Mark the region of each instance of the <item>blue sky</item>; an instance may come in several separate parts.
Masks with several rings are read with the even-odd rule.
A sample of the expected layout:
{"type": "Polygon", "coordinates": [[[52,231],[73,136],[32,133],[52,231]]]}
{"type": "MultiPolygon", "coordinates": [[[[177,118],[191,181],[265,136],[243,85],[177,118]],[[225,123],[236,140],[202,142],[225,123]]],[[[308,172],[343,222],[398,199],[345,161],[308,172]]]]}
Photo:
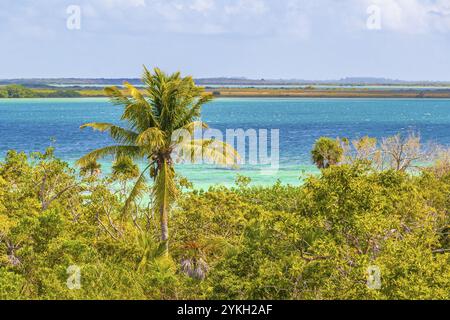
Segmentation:
{"type": "Polygon", "coordinates": [[[168,71],[180,70],[195,77],[238,76],[257,78],[335,79],[346,77],[366,76],[413,80],[450,80],[450,0],[69,0],[22,0],[0,2],[0,78],[49,77],[134,77],[140,76],[142,63],[150,67],[158,66],[168,71]],[[81,9],[80,30],[68,30],[68,5],[78,5],[81,9]],[[379,21],[380,28],[369,28],[367,22],[374,17],[379,21]],[[374,15],[373,6],[379,10],[374,15]]]}

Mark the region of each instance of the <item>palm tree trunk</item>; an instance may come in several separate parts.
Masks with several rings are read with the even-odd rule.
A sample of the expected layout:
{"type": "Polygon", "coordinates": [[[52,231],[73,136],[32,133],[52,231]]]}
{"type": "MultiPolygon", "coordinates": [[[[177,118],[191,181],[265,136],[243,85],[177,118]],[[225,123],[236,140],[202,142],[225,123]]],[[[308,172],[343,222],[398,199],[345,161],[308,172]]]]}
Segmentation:
{"type": "Polygon", "coordinates": [[[168,243],[169,239],[168,220],[168,216],[167,207],[166,209],[164,205],[161,205],[160,210],[160,216],[161,234],[161,238],[162,244],[165,254],[168,254],[168,243]]]}
{"type": "Polygon", "coordinates": [[[164,159],[159,165],[158,172],[155,183],[155,187],[156,201],[159,208],[160,217],[161,237],[161,245],[166,255],[168,254],[169,246],[169,234],[168,223],[170,206],[173,200],[174,196],[174,191],[175,189],[173,171],[168,164],[168,160],[164,159]]]}

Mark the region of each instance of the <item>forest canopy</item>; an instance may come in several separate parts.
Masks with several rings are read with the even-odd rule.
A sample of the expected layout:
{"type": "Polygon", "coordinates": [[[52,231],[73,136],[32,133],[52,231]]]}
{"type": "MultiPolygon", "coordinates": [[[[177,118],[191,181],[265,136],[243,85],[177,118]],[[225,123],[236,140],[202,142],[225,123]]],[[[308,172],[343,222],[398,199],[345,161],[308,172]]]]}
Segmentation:
{"type": "Polygon", "coordinates": [[[249,178],[239,177],[235,188],[214,187],[207,190],[191,190],[185,178],[177,177],[177,187],[184,189],[171,214],[171,250],[169,256],[161,252],[158,216],[144,202],[124,217],[122,210],[125,198],[136,173],[116,175],[100,175],[98,166],[94,165],[81,176],[66,163],[56,158],[51,148],[44,153],[27,154],[10,151],[0,165],[0,299],[450,299],[450,277],[449,248],[450,168],[448,160],[444,159],[416,174],[391,169],[379,170],[364,161],[331,166],[323,170],[320,176],[310,176],[301,187],[276,184],[270,187],[251,186],[249,178]],[[381,283],[379,288],[368,287],[368,273],[372,269],[379,270],[381,283]]]}

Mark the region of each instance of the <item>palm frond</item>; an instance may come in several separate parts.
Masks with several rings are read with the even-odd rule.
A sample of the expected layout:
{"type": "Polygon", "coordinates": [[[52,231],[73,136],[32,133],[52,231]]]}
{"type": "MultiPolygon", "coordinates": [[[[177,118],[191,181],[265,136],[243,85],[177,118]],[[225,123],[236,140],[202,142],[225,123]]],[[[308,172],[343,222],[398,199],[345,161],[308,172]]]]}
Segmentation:
{"type": "Polygon", "coordinates": [[[240,155],[234,148],[225,142],[213,139],[196,139],[183,143],[177,146],[179,160],[194,163],[202,161],[206,161],[215,164],[231,167],[236,167],[240,160],[240,155]]]}
{"type": "Polygon", "coordinates": [[[154,122],[148,108],[145,104],[138,102],[134,102],[126,107],[122,115],[121,119],[129,122],[132,129],[140,132],[145,130],[149,127],[152,127],[154,122]]]}
{"type": "Polygon", "coordinates": [[[109,98],[113,105],[119,105],[126,106],[130,104],[131,102],[127,97],[123,95],[123,94],[117,87],[113,86],[109,87],[106,87],[104,90],[105,93],[109,98]]]}
{"type": "Polygon", "coordinates": [[[144,109],[147,114],[147,115],[149,122],[146,126],[158,126],[157,117],[154,113],[153,107],[152,106],[146,99],[142,93],[135,87],[126,81],[124,84],[126,86],[134,100],[135,100],[135,104],[137,104],[143,109],[144,109]]]}
{"type": "Polygon", "coordinates": [[[111,137],[119,143],[125,143],[134,144],[138,134],[135,132],[110,123],[88,123],[81,126],[80,129],[83,129],[89,127],[102,132],[109,131],[111,137]]]}
{"type": "Polygon", "coordinates": [[[136,140],[136,144],[140,146],[144,146],[148,148],[148,150],[153,150],[162,147],[165,143],[165,135],[163,131],[156,127],[151,127],[146,130],[139,135],[136,140]]]}
{"type": "Polygon", "coordinates": [[[209,95],[201,95],[200,98],[195,97],[194,96],[192,100],[198,99],[197,100],[196,102],[190,101],[188,101],[184,102],[189,104],[183,108],[184,112],[180,112],[181,114],[179,119],[175,125],[175,128],[185,127],[185,126],[199,118],[200,116],[201,107],[205,104],[213,99],[213,95],[207,94],[209,95]],[[193,104],[190,108],[188,106],[192,104],[193,104]]]}
{"type": "Polygon", "coordinates": [[[110,146],[98,149],[91,152],[87,154],[78,160],[76,164],[81,167],[85,166],[93,160],[96,160],[108,156],[113,156],[117,158],[121,156],[129,156],[134,159],[142,157],[141,147],[136,146],[119,145],[115,146],[110,146]]]}
{"type": "Polygon", "coordinates": [[[173,130],[171,141],[174,147],[176,148],[176,145],[181,144],[187,143],[185,140],[191,141],[195,136],[196,130],[201,130],[209,128],[207,127],[209,126],[205,123],[200,121],[194,121],[181,128],[174,131],[173,130]]]}
{"type": "Polygon", "coordinates": [[[212,161],[212,163],[231,167],[236,168],[241,158],[239,154],[233,147],[226,143],[222,141],[215,140],[203,146],[203,159],[212,161]]]}
{"type": "Polygon", "coordinates": [[[200,121],[193,121],[184,125],[181,129],[182,129],[186,130],[192,134],[196,128],[207,129],[209,128],[208,124],[204,122],[200,121]]]}
{"type": "Polygon", "coordinates": [[[130,209],[132,202],[142,195],[145,190],[145,187],[147,182],[145,176],[146,171],[153,165],[151,164],[150,164],[142,171],[138,178],[125,202],[125,204],[123,210],[123,214],[126,214],[130,209]]]}

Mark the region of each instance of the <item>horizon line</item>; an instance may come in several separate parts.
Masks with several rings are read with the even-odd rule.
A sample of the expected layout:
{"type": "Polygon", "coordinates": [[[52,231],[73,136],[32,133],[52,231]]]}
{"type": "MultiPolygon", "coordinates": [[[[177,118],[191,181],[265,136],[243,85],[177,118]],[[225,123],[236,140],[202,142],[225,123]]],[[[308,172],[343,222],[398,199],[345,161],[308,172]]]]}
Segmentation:
{"type": "MultiPolygon", "coordinates": [[[[400,84],[435,83],[450,83],[450,80],[408,80],[379,77],[345,77],[338,79],[311,79],[289,78],[251,78],[239,76],[228,77],[226,76],[217,76],[213,77],[192,77],[196,81],[208,81],[215,80],[239,82],[239,81],[246,82],[255,82],[265,83],[269,82],[278,83],[306,84],[321,83],[350,83],[344,81],[349,81],[353,84],[357,83],[366,84],[368,83],[373,84],[400,84]],[[381,83],[376,81],[381,81],[381,83]]],[[[9,82],[18,81],[22,82],[27,81],[48,81],[53,80],[60,81],[69,80],[67,81],[80,80],[89,81],[102,80],[100,81],[109,80],[116,81],[125,80],[140,81],[141,77],[20,77],[16,78],[4,78],[0,79],[0,82],[9,82]]]]}

